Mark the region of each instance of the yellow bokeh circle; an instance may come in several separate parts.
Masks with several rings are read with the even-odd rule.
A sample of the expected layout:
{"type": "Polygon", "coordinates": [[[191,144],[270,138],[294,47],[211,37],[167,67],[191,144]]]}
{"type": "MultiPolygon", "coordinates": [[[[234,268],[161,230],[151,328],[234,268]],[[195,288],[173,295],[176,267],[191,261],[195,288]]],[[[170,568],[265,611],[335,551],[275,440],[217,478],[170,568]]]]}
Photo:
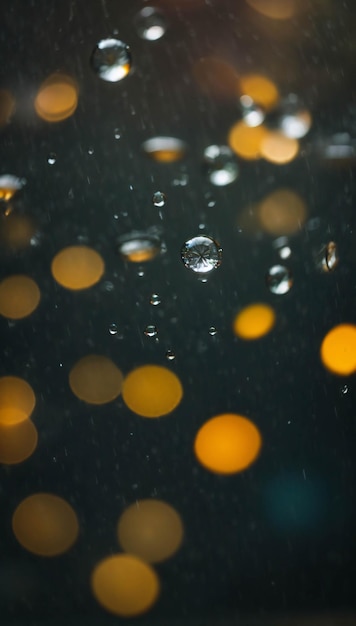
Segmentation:
{"type": "Polygon", "coordinates": [[[203,425],[198,432],[195,440],[194,447],[195,454],[198,460],[204,467],[213,472],[219,474],[232,474],[244,470],[254,462],[260,451],[262,443],[262,439],[259,431],[255,425],[247,418],[239,415],[227,413],[212,418],[203,425]]]}
{"type": "Polygon", "coordinates": [[[104,262],[100,254],[90,247],[84,246],[71,246],[61,250],[52,260],[51,269],[54,279],[62,286],[71,290],[80,290],[88,288],[97,283],[103,275],[105,268],[104,262]]]}
{"type": "Polygon", "coordinates": [[[104,356],[98,355],[89,355],[79,360],[70,371],[69,378],[69,384],[74,394],[80,399],[88,403],[100,405],[113,401],[120,393],[122,388],[123,376],[121,372],[112,360],[104,356]]]}
{"type": "Polygon", "coordinates": [[[152,567],[134,555],[119,554],[108,557],[99,562],[92,573],[91,582],[92,591],[98,602],[109,612],[122,617],[133,617],[148,611],[156,601],[159,595],[160,587],[158,576],[152,567]]]}
{"type": "Polygon", "coordinates": [[[177,407],[181,400],[183,393],[182,385],[178,377],[172,372],[164,367],[152,365],[146,365],[137,368],[128,374],[124,381],[122,394],[124,402],[134,412],[141,416],[151,418],[156,418],[167,414],[171,412],[177,407]]]}
{"type": "Polygon", "coordinates": [[[37,430],[33,423],[30,419],[26,419],[16,424],[8,425],[0,424],[0,463],[11,465],[20,463],[29,458],[36,448],[38,440],[38,435],[37,430]]]}
{"type": "Polygon", "coordinates": [[[39,303],[41,295],[37,283],[32,279],[25,275],[16,275],[5,278],[0,284],[0,314],[9,319],[21,319],[30,315],[37,307],[39,303]]]}
{"type": "Polygon", "coordinates": [[[234,334],[246,340],[253,340],[258,339],[268,333],[274,326],[276,317],[274,310],[271,306],[263,303],[257,303],[248,306],[241,310],[236,316],[233,323],[233,328],[234,334]]]}
{"type": "Polygon", "coordinates": [[[12,376],[0,377],[0,424],[7,426],[18,424],[29,418],[34,409],[36,401],[36,397],[30,385],[24,380],[20,378],[12,376]]]}
{"type": "Polygon", "coordinates": [[[321,346],[321,359],[325,367],[333,373],[341,375],[349,375],[356,372],[356,326],[349,324],[340,324],[329,331],[327,335],[325,336],[321,346]]]}

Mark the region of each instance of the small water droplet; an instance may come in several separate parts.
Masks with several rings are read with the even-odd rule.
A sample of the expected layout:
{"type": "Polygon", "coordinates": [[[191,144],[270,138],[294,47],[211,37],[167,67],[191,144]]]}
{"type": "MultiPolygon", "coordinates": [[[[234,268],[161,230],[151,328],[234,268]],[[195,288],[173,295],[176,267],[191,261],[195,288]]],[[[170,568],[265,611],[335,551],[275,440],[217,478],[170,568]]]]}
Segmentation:
{"type": "Polygon", "coordinates": [[[114,137],[117,141],[118,140],[121,138],[121,134],[119,129],[117,128],[115,128],[114,133],[114,137]]]}
{"type": "Polygon", "coordinates": [[[111,323],[109,326],[109,333],[112,335],[117,335],[118,331],[118,328],[116,323],[111,323]]]}
{"type": "Polygon", "coordinates": [[[94,153],[94,149],[93,147],[89,147],[88,149],[88,153],[89,155],[93,155],[94,153]]]}
{"type": "Polygon", "coordinates": [[[161,303],[161,299],[159,295],[155,293],[151,295],[150,302],[151,305],[156,306],[160,304],[161,303]]]}
{"type": "Polygon", "coordinates": [[[94,72],[103,80],[110,82],[118,82],[128,75],[130,71],[132,62],[131,53],[129,48],[123,41],[113,38],[108,38],[99,41],[95,47],[91,56],[91,66],[94,72]]]}
{"type": "Polygon", "coordinates": [[[264,122],[265,118],[265,113],[262,108],[257,105],[250,96],[246,95],[240,96],[240,100],[242,117],[246,125],[250,127],[256,127],[260,125],[264,122]]]}
{"type": "Polygon", "coordinates": [[[152,325],[147,325],[144,331],[144,334],[148,337],[156,337],[158,333],[156,326],[152,325]]]}
{"type": "Polygon", "coordinates": [[[47,160],[47,161],[49,165],[53,165],[55,164],[57,159],[57,155],[53,152],[52,152],[48,155],[47,160]]]}
{"type": "Polygon", "coordinates": [[[158,191],[153,194],[152,199],[153,204],[157,207],[162,207],[165,205],[166,201],[166,197],[164,193],[160,191],[158,191]]]}
{"type": "Polygon", "coordinates": [[[137,275],[140,277],[144,277],[145,273],[143,268],[140,268],[139,270],[138,268],[137,275]]]}
{"type": "Polygon", "coordinates": [[[231,149],[227,146],[209,145],[204,152],[204,166],[208,177],[211,183],[216,186],[225,186],[235,181],[238,175],[239,171],[236,159],[231,149]]]}
{"type": "Polygon", "coordinates": [[[342,395],[346,395],[348,393],[349,389],[347,384],[345,384],[341,389],[341,391],[342,395]]]}
{"type": "Polygon", "coordinates": [[[222,259],[222,249],[218,243],[209,236],[201,235],[193,238],[185,242],[181,250],[181,258],[186,268],[191,270],[196,273],[203,274],[210,272],[220,266],[222,259]]]}
{"type": "Polygon", "coordinates": [[[266,277],[266,281],[268,289],[273,293],[279,295],[283,295],[290,291],[293,284],[293,278],[291,273],[289,269],[284,266],[280,265],[273,265],[268,271],[266,277]]]}
{"type": "Polygon", "coordinates": [[[174,352],[170,349],[166,351],[166,356],[167,360],[171,361],[175,360],[176,356],[174,352]]]}
{"type": "Polygon", "coordinates": [[[163,15],[153,7],[145,7],[135,16],[134,22],[137,33],[142,39],[149,41],[155,41],[161,38],[165,34],[167,26],[166,21],[163,15]]]}
{"type": "Polygon", "coordinates": [[[209,331],[208,331],[211,336],[215,336],[217,334],[217,330],[214,326],[210,326],[209,331]]]}

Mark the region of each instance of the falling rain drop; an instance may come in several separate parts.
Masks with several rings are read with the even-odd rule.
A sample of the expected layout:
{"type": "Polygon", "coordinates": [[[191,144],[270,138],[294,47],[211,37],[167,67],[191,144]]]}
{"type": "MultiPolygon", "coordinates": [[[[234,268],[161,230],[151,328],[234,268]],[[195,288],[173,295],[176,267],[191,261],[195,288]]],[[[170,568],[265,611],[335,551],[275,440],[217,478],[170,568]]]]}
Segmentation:
{"type": "Polygon", "coordinates": [[[165,205],[166,201],[166,197],[164,193],[160,191],[158,191],[154,193],[152,197],[152,203],[157,207],[162,207],[165,205]]]}
{"type": "Polygon", "coordinates": [[[107,38],[98,42],[93,51],[91,57],[91,66],[94,72],[103,80],[110,82],[118,82],[128,75],[130,71],[132,62],[131,53],[129,48],[123,41],[113,38],[107,38]]]}
{"type": "Polygon", "coordinates": [[[149,41],[155,41],[161,38],[165,34],[167,26],[166,21],[163,15],[153,7],[145,7],[135,16],[134,22],[137,33],[142,39],[149,41]]]}
{"type": "Polygon", "coordinates": [[[161,299],[159,295],[155,293],[151,295],[150,302],[151,305],[156,306],[160,304],[161,303],[161,299]]]}
{"type": "Polygon", "coordinates": [[[293,280],[292,275],[289,269],[284,266],[280,265],[273,265],[268,271],[266,276],[266,280],[267,286],[271,293],[279,295],[283,295],[290,291],[293,284],[293,280]]]}
{"type": "Polygon", "coordinates": [[[147,325],[144,331],[145,336],[152,338],[152,337],[156,337],[158,333],[156,326],[152,325],[147,325]]]}
{"type": "Polygon", "coordinates": [[[186,268],[198,274],[206,274],[219,267],[222,261],[222,249],[216,241],[210,237],[205,235],[197,236],[185,242],[181,250],[181,258],[186,268]]]}
{"type": "Polygon", "coordinates": [[[238,166],[233,153],[228,146],[209,145],[204,152],[204,166],[210,182],[216,186],[225,186],[235,181],[239,173],[238,166]]]}

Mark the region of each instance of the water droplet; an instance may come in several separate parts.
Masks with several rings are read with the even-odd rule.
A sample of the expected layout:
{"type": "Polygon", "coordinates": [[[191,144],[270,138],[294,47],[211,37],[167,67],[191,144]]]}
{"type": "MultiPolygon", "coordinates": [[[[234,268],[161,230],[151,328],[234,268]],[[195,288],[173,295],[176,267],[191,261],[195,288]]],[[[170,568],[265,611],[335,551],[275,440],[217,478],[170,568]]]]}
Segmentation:
{"type": "Polygon", "coordinates": [[[53,152],[52,152],[48,155],[47,160],[47,161],[49,165],[53,165],[55,164],[57,159],[57,155],[53,152]]]}
{"type": "Polygon", "coordinates": [[[141,38],[150,41],[154,41],[160,39],[165,34],[167,26],[164,16],[153,7],[145,7],[135,16],[134,22],[137,33],[141,38]]]}
{"type": "Polygon", "coordinates": [[[149,230],[145,232],[139,231],[134,231],[119,238],[117,243],[118,247],[118,251],[125,260],[136,263],[140,263],[151,260],[159,254],[161,250],[161,243],[158,231],[149,230]]]}
{"type": "Polygon", "coordinates": [[[144,334],[148,337],[156,337],[158,333],[156,326],[152,325],[147,325],[144,331],[144,334]]]}
{"type": "Polygon", "coordinates": [[[175,360],[176,356],[174,352],[171,350],[167,350],[166,352],[166,356],[167,360],[171,361],[175,360]]]}
{"type": "Polygon", "coordinates": [[[284,266],[280,265],[273,265],[268,271],[266,277],[266,281],[268,289],[273,293],[279,295],[285,294],[290,291],[293,284],[293,280],[292,275],[289,269],[284,266]]]}
{"type": "Polygon", "coordinates": [[[144,277],[145,273],[143,268],[139,268],[137,274],[140,277],[144,277]]]}
{"type": "Polygon", "coordinates": [[[289,245],[288,238],[285,236],[281,236],[276,239],[273,243],[273,247],[277,250],[279,257],[283,260],[284,260],[290,257],[292,253],[292,251],[289,245]]]}
{"type": "Polygon", "coordinates": [[[159,295],[155,293],[151,295],[150,302],[151,305],[156,306],[160,304],[161,303],[161,299],[159,295]]]}
{"type": "Polygon", "coordinates": [[[91,57],[91,66],[94,72],[103,80],[111,82],[118,82],[128,75],[131,69],[132,59],[129,47],[123,41],[113,38],[107,38],[98,42],[93,51],[91,57]]]}
{"type": "Polygon", "coordinates": [[[109,333],[112,335],[117,335],[118,332],[118,328],[116,323],[111,323],[109,327],[109,333]]]}
{"type": "Polygon", "coordinates": [[[22,178],[9,174],[5,174],[0,176],[0,200],[8,201],[14,196],[16,192],[23,188],[26,183],[26,179],[22,178]]]}
{"type": "Polygon", "coordinates": [[[341,389],[341,393],[342,395],[346,395],[348,393],[349,389],[347,384],[345,384],[341,389]]]}
{"type": "Polygon", "coordinates": [[[176,161],[182,159],[185,154],[187,147],[185,143],[179,139],[172,137],[162,137],[158,136],[146,140],[142,145],[143,151],[155,161],[167,163],[176,161]]]}
{"type": "Polygon", "coordinates": [[[114,133],[114,138],[118,140],[121,138],[121,134],[119,129],[117,128],[115,128],[114,133]]]}
{"type": "Polygon", "coordinates": [[[211,145],[204,150],[204,166],[210,182],[216,186],[225,186],[233,182],[237,177],[239,172],[237,163],[234,155],[231,149],[227,146],[211,145]]]}
{"type": "Polygon", "coordinates": [[[153,194],[152,199],[153,204],[157,207],[162,207],[164,206],[166,201],[166,197],[164,193],[160,191],[158,191],[153,194]]]}
{"type": "Polygon", "coordinates": [[[334,241],[330,241],[325,248],[325,253],[323,261],[323,270],[329,272],[334,271],[338,264],[339,260],[336,243],[334,241]]]}
{"type": "Polygon", "coordinates": [[[88,153],[89,155],[93,155],[94,153],[94,149],[93,147],[89,147],[88,149],[88,153]]]}
{"type": "Polygon", "coordinates": [[[201,235],[202,236],[197,236],[185,242],[181,250],[181,257],[185,267],[199,274],[204,274],[210,272],[220,266],[222,259],[222,249],[218,243],[209,236],[201,235]]]}
{"type": "Polygon", "coordinates": [[[215,336],[217,334],[217,330],[214,326],[210,326],[209,331],[208,331],[211,336],[215,336]]]}

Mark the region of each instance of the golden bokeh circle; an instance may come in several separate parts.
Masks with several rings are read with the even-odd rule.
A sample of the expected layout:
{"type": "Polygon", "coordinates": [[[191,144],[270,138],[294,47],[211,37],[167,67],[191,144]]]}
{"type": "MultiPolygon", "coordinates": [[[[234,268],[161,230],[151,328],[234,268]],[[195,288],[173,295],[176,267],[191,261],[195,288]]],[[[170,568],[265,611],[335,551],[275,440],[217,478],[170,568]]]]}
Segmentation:
{"type": "Polygon", "coordinates": [[[334,374],[343,375],[350,375],[356,372],[356,325],[348,324],[340,324],[331,329],[324,338],[321,345],[321,359],[325,367],[334,374]]]}
{"type": "Polygon", "coordinates": [[[121,371],[112,360],[107,357],[100,355],[88,355],[79,360],[72,368],[69,375],[69,381],[70,387],[74,394],[80,399],[88,403],[100,405],[110,402],[117,398],[121,392],[123,381],[123,376],[121,371]]]}
{"type": "Polygon", "coordinates": [[[248,340],[253,340],[258,339],[267,334],[273,327],[275,323],[276,317],[274,310],[272,307],[264,303],[255,303],[244,308],[237,314],[233,322],[233,328],[234,334],[243,339],[248,340]]]}
{"type": "Polygon", "coordinates": [[[71,290],[80,290],[89,288],[96,284],[101,278],[105,270],[105,264],[100,254],[90,247],[84,246],[71,246],[61,250],[52,260],[51,269],[54,279],[62,286],[71,290]]]}
{"type": "Polygon", "coordinates": [[[41,295],[40,290],[36,282],[30,277],[23,275],[16,275],[5,278],[0,284],[0,314],[7,318],[16,320],[24,318],[30,315],[37,307],[40,301],[41,295]]]}
{"type": "Polygon", "coordinates": [[[0,423],[0,463],[9,465],[21,463],[31,456],[36,448],[38,440],[38,435],[37,430],[33,423],[30,419],[26,419],[16,424],[8,425],[0,423]]]}
{"type": "Polygon", "coordinates": [[[286,188],[282,188],[274,191],[264,198],[260,203],[258,210],[258,214],[261,227],[267,232],[275,236],[282,235],[292,235],[300,230],[306,219],[307,215],[307,211],[305,203],[301,197],[294,191],[286,188]]]}
{"type": "Polygon", "coordinates": [[[173,411],[178,405],[182,399],[183,391],[181,383],[179,379],[175,374],[165,367],[153,365],[145,365],[135,369],[128,374],[124,381],[122,394],[125,404],[134,412],[141,416],[151,418],[156,418],[167,414],[173,411]]]}
{"type": "Polygon", "coordinates": [[[29,418],[33,412],[36,402],[36,398],[31,386],[24,380],[18,377],[10,376],[5,376],[0,378],[0,424],[7,426],[17,424],[29,418]]]}
{"type": "Polygon", "coordinates": [[[78,105],[78,88],[76,82],[68,75],[59,73],[55,73],[47,78],[41,86],[36,96],[34,104],[37,115],[47,122],[59,122],[73,115],[78,105]]]}

